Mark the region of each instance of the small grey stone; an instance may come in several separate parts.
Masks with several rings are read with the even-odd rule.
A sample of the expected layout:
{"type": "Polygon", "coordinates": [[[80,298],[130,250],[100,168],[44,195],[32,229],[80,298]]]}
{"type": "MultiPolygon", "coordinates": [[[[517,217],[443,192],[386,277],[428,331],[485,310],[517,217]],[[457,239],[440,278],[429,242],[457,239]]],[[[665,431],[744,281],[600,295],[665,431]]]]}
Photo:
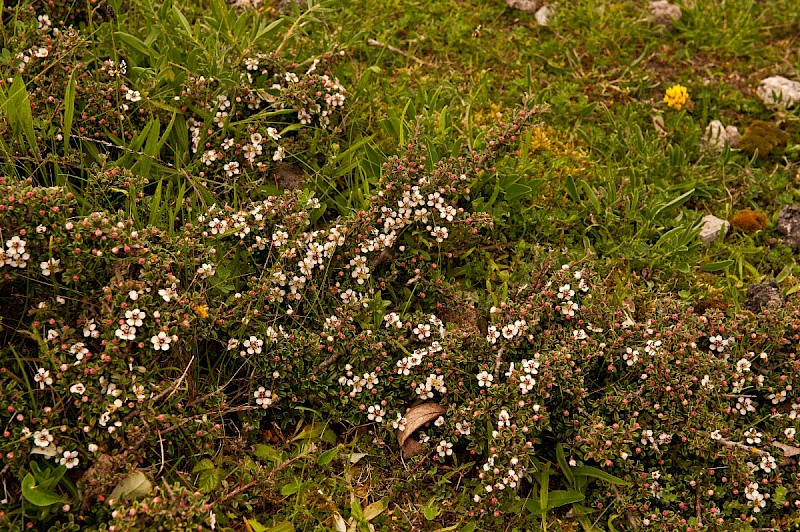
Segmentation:
{"type": "Polygon", "coordinates": [[[649,6],[653,19],[659,24],[671,27],[672,23],[679,20],[682,14],[680,6],[671,3],[665,0],[654,0],[649,3],[649,6]]]}
{"type": "Polygon", "coordinates": [[[795,205],[788,205],[781,208],[776,225],[777,230],[781,237],[782,242],[795,248],[800,248],[800,207],[795,205]]]}
{"type": "Polygon", "coordinates": [[[762,80],[756,91],[758,96],[766,106],[776,108],[781,107],[786,108],[794,106],[800,102],[800,82],[790,80],[781,76],[774,76],[762,80]]]}
{"type": "Polygon", "coordinates": [[[539,6],[538,0],[505,0],[506,5],[509,7],[530,13],[535,13],[539,6]]]}
{"type": "Polygon", "coordinates": [[[720,238],[724,237],[728,230],[730,225],[727,221],[723,220],[712,215],[706,215],[701,219],[702,227],[699,236],[706,245],[710,245],[720,238]]]}
{"type": "Polygon", "coordinates": [[[705,149],[715,152],[722,152],[726,145],[734,147],[738,144],[740,137],[738,129],[734,126],[724,126],[720,120],[714,120],[709,123],[706,129],[702,140],[702,144],[705,149]]]}
{"type": "Polygon", "coordinates": [[[546,5],[544,5],[536,11],[535,15],[535,19],[538,25],[543,26],[547,26],[549,19],[553,12],[553,7],[546,5]]]}
{"type": "Polygon", "coordinates": [[[782,307],[784,303],[777,282],[773,279],[766,283],[754,284],[749,286],[747,290],[746,297],[743,307],[755,313],[760,312],[765,308],[772,310],[782,307]]]}

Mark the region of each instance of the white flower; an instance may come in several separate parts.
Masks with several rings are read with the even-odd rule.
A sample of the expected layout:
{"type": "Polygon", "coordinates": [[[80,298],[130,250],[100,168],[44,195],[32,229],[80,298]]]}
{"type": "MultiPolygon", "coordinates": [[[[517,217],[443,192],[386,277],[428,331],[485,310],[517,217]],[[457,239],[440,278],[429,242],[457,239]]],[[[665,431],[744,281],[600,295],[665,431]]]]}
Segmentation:
{"type": "Polygon", "coordinates": [[[796,433],[796,429],[791,427],[784,430],[784,433],[787,439],[787,440],[791,441],[794,440],[796,433]]]}
{"type": "Polygon", "coordinates": [[[452,449],[453,445],[445,440],[441,440],[436,449],[437,453],[441,457],[452,455],[452,449]]]}
{"type": "Polygon", "coordinates": [[[46,386],[52,385],[53,381],[49,370],[45,370],[44,368],[38,368],[37,372],[34,376],[34,380],[39,384],[40,389],[44,390],[46,386]]]}
{"type": "Polygon", "coordinates": [[[446,239],[448,238],[449,234],[448,229],[445,227],[437,226],[429,233],[434,237],[438,243],[442,243],[446,239]]]}
{"type": "Polygon", "coordinates": [[[760,443],[761,441],[762,433],[758,432],[753,429],[749,429],[744,433],[747,443],[751,445],[760,443]]]}
{"type": "Polygon", "coordinates": [[[151,340],[153,347],[156,351],[161,350],[165,351],[170,349],[170,344],[173,338],[169,336],[163,330],[156,335],[151,338],[151,340]]]}
{"type": "Polygon", "coordinates": [[[60,264],[60,259],[54,259],[52,258],[47,261],[40,263],[40,267],[44,276],[49,276],[53,273],[57,273],[61,271],[60,264]]]}
{"type": "Polygon", "coordinates": [[[85,386],[81,383],[79,382],[74,384],[70,387],[70,391],[71,393],[75,393],[80,395],[84,395],[86,390],[85,386]]]}
{"type": "Polygon", "coordinates": [[[276,128],[271,127],[267,127],[267,135],[271,138],[276,141],[280,140],[281,137],[276,128]]]}
{"type": "Polygon", "coordinates": [[[172,298],[177,297],[177,293],[172,286],[158,291],[159,296],[161,296],[165,302],[170,302],[172,298]]]}
{"type": "Polygon", "coordinates": [[[491,384],[494,378],[492,374],[491,374],[486,371],[483,371],[476,376],[479,387],[491,387],[491,384]]]}
{"type": "Polygon", "coordinates": [[[250,336],[249,339],[243,340],[242,344],[245,348],[248,354],[260,354],[262,351],[263,341],[254,336],[250,336]]]}
{"type": "Polygon", "coordinates": [[[749,482],[751,483],[744,487],[744,491],[746,498],[752,501],[758,499],[760,494],[758,490],[758,483],[754,482],[749,482]]]}
{"type": "Polygon", "coordinates": [[[386,413],[384,409],[379,405],[373,405],[368,407],[368,419],[375,422],[379,423],[383,421],[383,417],[386,413]]]}
{"type": "Polygon", "coordinates": [[[737,371],[741,373],[744,372],[749,372],[751,367],[751,365],[750,361],[744,358],[741,358],[736,364],[737,371]]]}
{"type": "Polygon", "coordinates": [[[498,429],[506,426],[510,426],[510,415],[507,410],[503,409],[500,413],[498,417],[498,421],[497,425],[498,429]]]}
{"type": "Polygon", "coordinates": [[[137,308],[130,310],[125,312],[126,323],[130,326],[141,327],[143,323],[143,319],[147,316],[145,312],[137,308]]]}
{"type": "Polygon", "coordinates": [[[256,404],[260,406],[265,409],[272,405],[274,401],[271,390],[267,390],[265,387],[261,386],[254,393],[254,397],[256,400],[256,404]]]}
{"type": "Polygon", "coordinates": [[[141,100],[141,96],[139,92],[140,91],[136,91],[129,89],[129,91],[128,89],[125,96],[126,100],[128,100],[132,102],[137,102],[141,100]]]}
{"type": "Polygon", "coordinates": [[[66,466],[67,469],[71,469],[75,467],[79,464],[78,453],[77,451],[64,451],[63,456],[59,461],[60,464],[66,466]]]}
{"type": "Polygon", "coordinates": [[[283,147],[279,146],[276,150],[273,155],[272,160],[276,162],[281,161],[284,159],[285,155],[285,151],[283,147]]]}
{"type": "Polygon", "coordinates": [[[131,326],[126,323],[124,323],[115,331],[115,335],[122,340],[128,340],[132,341],[135,340],[136,331],[137,331],[136,327],[131,326]]]}
{"type": "Polygon", "coordinates": [[[215,270],[211,264],[204,263],[197,271],[198,276],[202,279],[206,279],[211,277],[215,275],[215,270]]]}
{"type": "Polygon", "coordinates": [[[53,443],[53,437],[46,428],[34,433],[34,443],[36,446],[44,448],[49,446],[52,441],[53,443]]]}
{"type": "Polygon", "coordinates": [[[762,456],[760,467],[765,473],[769,473],[777,469],[777,464],[775,459],[771,455],[767,454],[762,456]]]}
{"type": "Polygon", "coordinates": [[[404,431],[407,425],[408,421],[404,416],[398,412],[396,420],[392,421],[393,428],[400,431],[404,431]]]}

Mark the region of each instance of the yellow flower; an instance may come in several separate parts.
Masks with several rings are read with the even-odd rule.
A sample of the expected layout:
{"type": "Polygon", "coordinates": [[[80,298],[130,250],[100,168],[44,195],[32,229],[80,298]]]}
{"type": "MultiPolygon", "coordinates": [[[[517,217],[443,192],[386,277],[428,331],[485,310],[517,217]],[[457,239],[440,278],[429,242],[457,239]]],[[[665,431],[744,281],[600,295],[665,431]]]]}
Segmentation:
{"type": "Polygon", "coordinates": [[[678,84],[667,89],[663,100],[668,106],[677,110],[681,110],[686,105],[689,100],[689,96],[686,87],[678,84]]]}
{"type": "Polygon", "coordinates": [[[204,319],[208,317],[209,313],[208,314],[208,309],[209,309],[207,305],[198,305],[194,307],[193,308],[193,309],[199,318],[204,319]]]}

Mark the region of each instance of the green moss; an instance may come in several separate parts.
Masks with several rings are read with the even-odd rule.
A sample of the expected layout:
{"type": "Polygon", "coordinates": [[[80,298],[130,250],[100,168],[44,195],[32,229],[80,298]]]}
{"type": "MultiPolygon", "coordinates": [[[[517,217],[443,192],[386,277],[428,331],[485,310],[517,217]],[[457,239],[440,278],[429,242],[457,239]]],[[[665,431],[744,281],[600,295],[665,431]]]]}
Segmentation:
{"type": "Polygon", "coordinates": [[[763,158],[767,157],[774,149],[783,145],[788,141],[789,137],[787,133],[775,126],[767,122],[760,120],[754,120],[747,128],[739,143],[739,148],[746,153],[763,158]]]}

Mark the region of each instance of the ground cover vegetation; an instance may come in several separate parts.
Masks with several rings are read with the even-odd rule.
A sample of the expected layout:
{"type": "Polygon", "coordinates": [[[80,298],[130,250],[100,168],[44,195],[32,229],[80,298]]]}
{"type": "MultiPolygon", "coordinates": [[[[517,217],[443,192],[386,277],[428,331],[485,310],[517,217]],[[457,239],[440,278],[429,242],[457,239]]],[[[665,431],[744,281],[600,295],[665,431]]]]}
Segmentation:
{"type": "Polygon", "coordinates": [[[495,1],[310,2],[141,0],[8,1],[0,2],[0,405],[0,528],[7,530],[607,530],[792,530],[800,524],[799,430],[800,277],[785,207],[800,203],[800,106],[765,105],[755,89],[768,76],[800,77],[800,15],[791,0],[683,1],[680,18],[660,22],[643,1],[552,3],[544,26],[535,14],[495,1]],[[702,140],[713,119],[742,130],[739,146],[702,140]],[[708,244],[701,239],[706,214],[730,221],[730,231],[708,244]]]}

